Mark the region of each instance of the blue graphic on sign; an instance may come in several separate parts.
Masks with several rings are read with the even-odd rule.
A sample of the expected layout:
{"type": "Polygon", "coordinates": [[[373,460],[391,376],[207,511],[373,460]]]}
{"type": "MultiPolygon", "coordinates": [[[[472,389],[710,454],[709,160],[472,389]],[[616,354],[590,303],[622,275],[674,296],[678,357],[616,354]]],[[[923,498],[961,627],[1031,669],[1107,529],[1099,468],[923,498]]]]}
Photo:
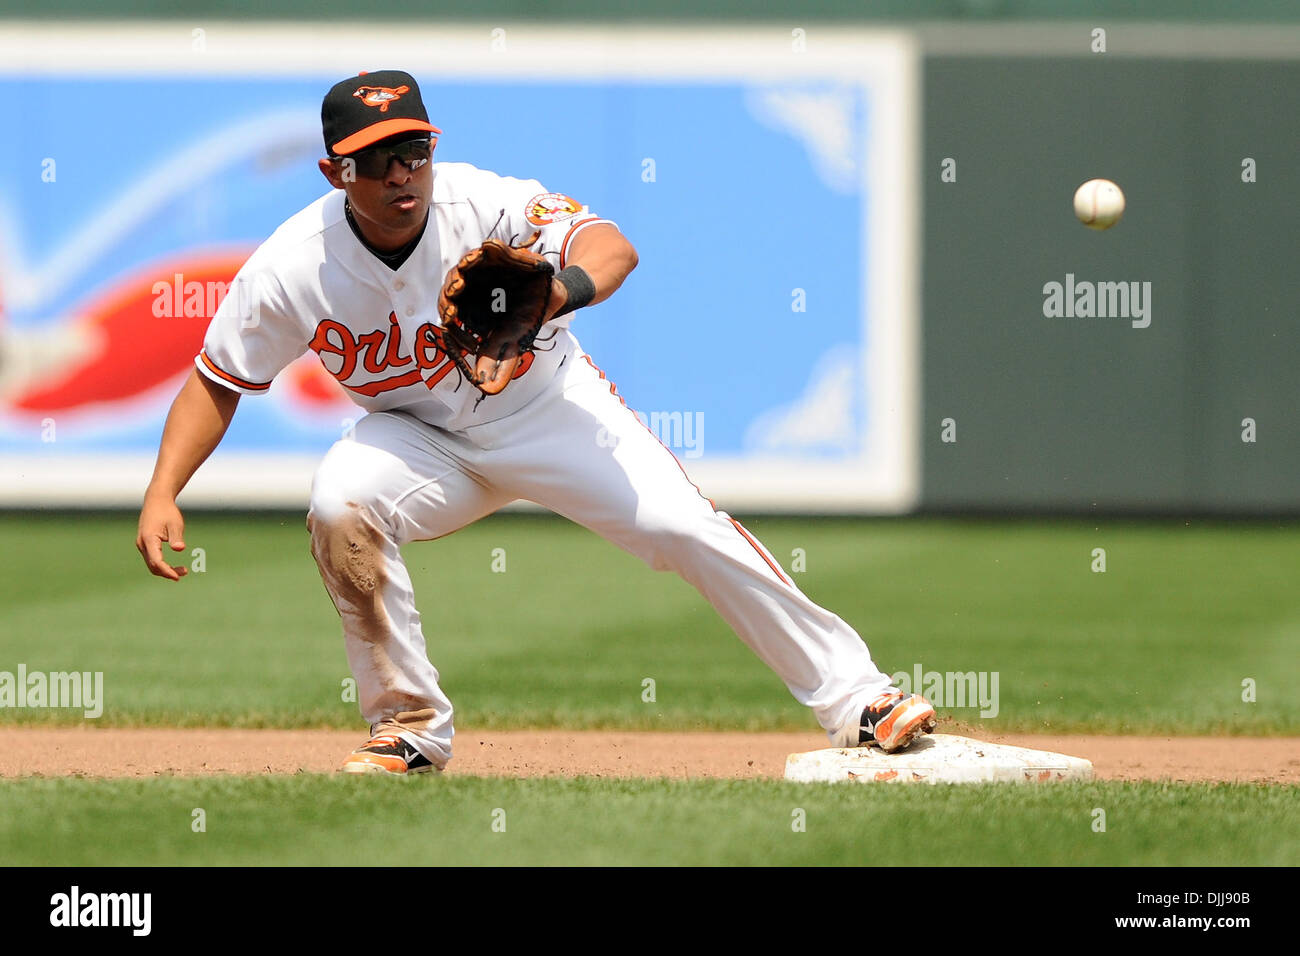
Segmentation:
{"type": "MultiPolygon", "coordinates": [[[[432,122],[443,130],[434,160],[466,162],[506,175],[536,179],[616,222],[639,250],[640,265],[617,296],[576,316],[572,329],[634,410],[679,432],[678,454],[848,459],[861,456],[868,415],[864,377],[864,286],[872,281],[864,218],[871,209],[863,166],[872,118],[862,89],[832,84],[666,83],[648,81],[589,84],[535,81],[422,83],[432,122]]],[[[240,262],[284,220],[330,188],[318,171],[320,97],[336,76],[227,78],[45,79],[35,95],[26,80],[0,77],[0,125],[20,132],[0,154],[0,452],[155,452],[167,406],[191,366],[211,309],[185,314],[185,282],[196,276],[228,281],[240,262]],[[41,422],[58,422],[58,445],[42,444],[41,422]]],[[[266,397],[245,398],[222,448],[239,452],[322,452],[340,435],[345,417],[359,414],[310,354],[282,374],[266,397]]]]}

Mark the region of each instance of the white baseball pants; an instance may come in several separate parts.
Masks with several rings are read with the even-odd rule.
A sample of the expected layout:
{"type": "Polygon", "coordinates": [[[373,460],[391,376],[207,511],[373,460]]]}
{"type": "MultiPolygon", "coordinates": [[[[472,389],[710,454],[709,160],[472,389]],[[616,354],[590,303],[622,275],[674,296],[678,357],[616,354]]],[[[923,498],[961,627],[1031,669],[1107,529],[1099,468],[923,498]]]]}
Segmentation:
{"type": "Polygon", "coordinates": [[[737,522],[715,508],[689,480],[676,458],[639,420],[585,355],[577,354],[564,363],[551,388],[509,416],[455,433],[435,428],[401,411],[372,412],[328,452],[314,477],[308,521],[312,551],[342,621],[348,659],[357,683],[359,706],[373,733],[399,733],[440,768],[452,757],[453,708],[428,657],[411,580],[398,548],[404,543],[444,537],[518,499],[530,500],[590,529],[659,570],[673,570],[696,588],[813,714],[837,746],[856,745],[858,721],[865,704],[891,685],[853,628],[803,595],[759,542],[737,522]]]}

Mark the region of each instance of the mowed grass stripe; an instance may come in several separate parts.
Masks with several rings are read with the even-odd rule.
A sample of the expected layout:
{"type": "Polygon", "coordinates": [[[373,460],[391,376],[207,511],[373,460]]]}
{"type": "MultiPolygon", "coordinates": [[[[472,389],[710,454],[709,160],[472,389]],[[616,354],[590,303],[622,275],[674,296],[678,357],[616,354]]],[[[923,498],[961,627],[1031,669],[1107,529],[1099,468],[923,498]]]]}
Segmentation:
{"type": "MultiPolygon", "coordinates": [[[[810,596],[857,626],[885,671],[998,672],[997,716],[983,716],[977,701],[947,701],[940,713],[992,731],[1295,734],[1300,727],[1300,609],[1292,595],[1300,567],[1300,526],[1253,523],[781,519],[745,520],[810,596]],[[1106,573],[1091,571],[1096,547],[1106,549],[1106,573]],[[1242,700],[1244,682],[1254,681],[1255,700],[1242,700]]],[[[361,727],[344,682],[349,675],[337,620],[309,554],[301,515],[191,515],[186,545],[203,548],[206,570],[174,585],[148,577],[133,547],[135,516],[0,515],[0,669],[104,671],[107,692],[102,725],[361,727]]],[[[807,729],[813,721],[694,591],[671,574],[658,574],[589,532],[558,519],[501,515],[441,540],[406,547],[431,655],[465,724],[483,727],[541,726],[646,729],[807,729]],[[492,571],[497,548],[504,549],[505,574],[492,571]],[[654,701],[645,699],[646,678],[654,681],[654,701]]],[[[77,723],[80,711],[0,708],[0,722],[77,723]]]]}
{"type": "Polygon", "coordinates": [[[381,778],[300,775],[291,777],[169,778],[129,781],[27,779],[0,784],[0,860],[7,865],[560,865],[1116,865],[1181,866],[1296,865],[1300,854],[1294,842],[1276,838],[1297,828],[1297,788],[1220,784],[1090,784],[952,787],[787,784],[782,782],[650,781],[593,779],[381,778]]]}

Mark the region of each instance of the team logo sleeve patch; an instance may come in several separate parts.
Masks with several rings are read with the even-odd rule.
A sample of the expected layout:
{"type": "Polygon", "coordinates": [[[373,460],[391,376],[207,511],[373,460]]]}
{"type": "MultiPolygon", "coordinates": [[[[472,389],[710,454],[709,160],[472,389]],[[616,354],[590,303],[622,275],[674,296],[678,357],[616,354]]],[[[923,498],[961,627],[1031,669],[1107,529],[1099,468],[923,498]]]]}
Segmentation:
{"type": "Polygon", "coordinates": [[[581,212],[584,206],[571,197],[557,193],[544,193],[536,196],[526,204],[526,216],[529,222],[538,226],[543,226],[569,219],[581,212]]]}

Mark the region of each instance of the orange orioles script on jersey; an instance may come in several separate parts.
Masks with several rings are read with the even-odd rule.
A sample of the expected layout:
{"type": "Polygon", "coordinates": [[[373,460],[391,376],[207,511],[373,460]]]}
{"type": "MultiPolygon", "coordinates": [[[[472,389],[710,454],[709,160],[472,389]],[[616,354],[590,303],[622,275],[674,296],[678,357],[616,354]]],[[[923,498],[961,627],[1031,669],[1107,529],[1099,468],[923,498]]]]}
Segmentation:
{"type": "MultiPolygon", "coordinates": [[[[400,326],[395,313],[390,313],[388,328],[355,335],[340,321],[322,320],[308,346],[320,356],[322,364],[344,387],[360,394],[370,396],[423,382],[431,390],[456,366],[450,358],[439,326],[426,322],[417,328],[414,340],[414,356],[402,354],[400,326]],[[359,362],[364,373],[379,374],[414,364],[414,368],[381,379],[349,385],[347,380],[356,372],[359,362]],[[327,355],[339,357],[337,370],[324,360],[327,355]],[[426,371],[434,372],[427,378],[423,377],[426,371]]],[[[527,371],[536,356],[531,352],[525,352],[511,380],[518,379],[527,371]]]]}
{"type": "Polygon", "coordinates": [[[387,112],[391,102],[396,100],[409,91],[409,86],[404,85],[394,88],[364,86],[357,89],[354,93],[354,97],[360,98],[365,105],[379,108],[380,112],[387,112]]]}

